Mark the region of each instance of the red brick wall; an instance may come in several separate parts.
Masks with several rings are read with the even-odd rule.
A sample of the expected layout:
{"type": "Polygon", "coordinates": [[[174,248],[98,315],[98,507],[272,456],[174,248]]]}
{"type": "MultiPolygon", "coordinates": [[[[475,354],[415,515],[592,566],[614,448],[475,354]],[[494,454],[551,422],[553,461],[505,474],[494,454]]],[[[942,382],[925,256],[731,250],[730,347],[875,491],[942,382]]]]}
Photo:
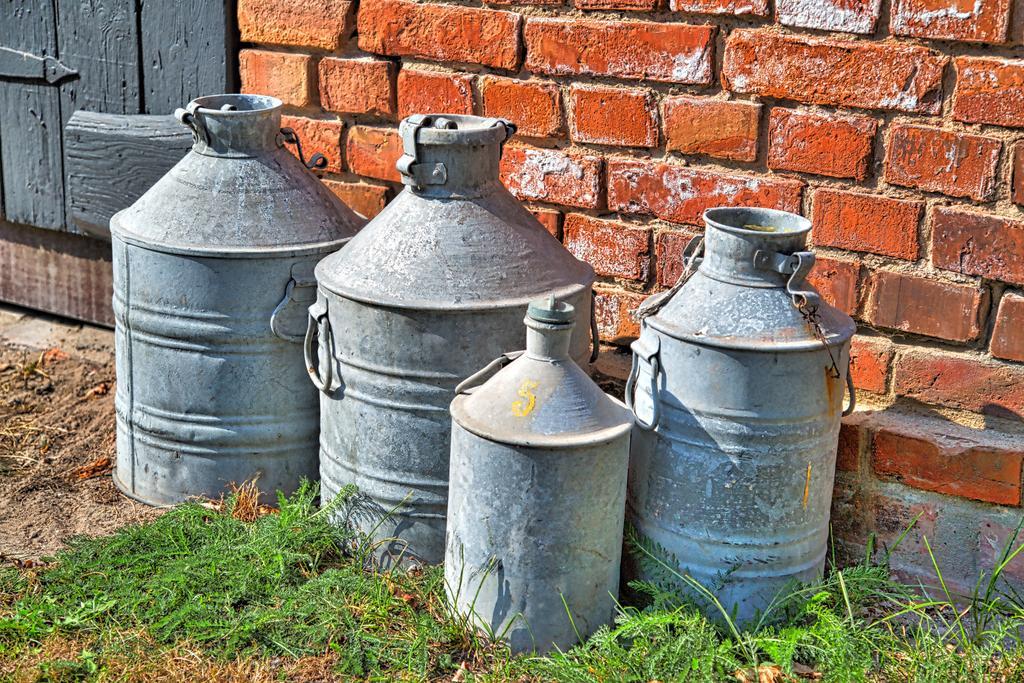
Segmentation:
{"type": "Polygon", "coordinates": [[[520,125],[519,138],[505,149],[503,180],[574,253],[591,261],[598,273],[601,332],[607,341],[623,343],[638,331],[629,313],[649,291],[672,284],[680,271],[679,251],[709,205],[756,204],[801,212],[814,220],[812,239],[820,257],[814,278],[826,297],[859,320],[862,334],[855,343],[854,379],[874,411],[859,413],[844,428],[834,522],[839,543],[854,548],[872,531],[890,542],[919,514],[918,529],[893,561],[910,575],[929,571],[919,532],[953,565],[948,574],[967,583],[992,560],[994,538],[1004,538],[1020,511],[1024,436],[1024,54],[1009,0],[775,0],[686,0],[488,0],[468,4],[383,0],[239,0],[243,90],[277,95],[288,104],[289,123],[332,161],[324,181],[357,211],[374,216],[396,192],[397,120],[412,112],[454,112],[508,117],[520,125]]]}

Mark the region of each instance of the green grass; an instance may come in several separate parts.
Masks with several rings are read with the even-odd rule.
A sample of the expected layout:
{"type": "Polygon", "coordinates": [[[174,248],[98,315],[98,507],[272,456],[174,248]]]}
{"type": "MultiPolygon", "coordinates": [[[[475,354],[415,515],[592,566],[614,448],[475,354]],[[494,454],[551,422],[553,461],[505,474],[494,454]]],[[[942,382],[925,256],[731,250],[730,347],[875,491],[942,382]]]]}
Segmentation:
{"type": "Polygon", "coordinates": [[[869,563],[832,572],[814,585],[795,586],[780,597],[759,625],[740,631],[703,588],[671,569],[654,548],[636,543],[639,560],[664,581],[633,586],[651,603],[646,608],[623,607],[617,621],[578,647],[546,657],[512,657],[501,645],[487,641],[447,608],[441,570],[380,574],[367,571],[368,546],[352,532],[328,523],[327,514],[347,516],[356,504],[355,491],[346,490],[329,510],[317,510],[315,488],[308,487],[279,502],[280,511],[246,523],[236,518],[237,496],[217,511],[194,503],[178,507],[150,524],[125,529],[111,537],[75,540],[53,563],[39,570],[0,569],[0,680],[314,680],[328,675],[343,680],[426,680],[699,681],[756,680],[801,680],[800,675],[819,675],[830,681],[943,681],[1024,680],[1024,607],[998,577],[1015,552],[1005,551],[995,571],[981,579],[971,601],[956,606],[944,592],[930,598],[890,580],[884,567],[869,563]],[[716,618],[707,620],[693,604],[694,594],[716,618]]]}

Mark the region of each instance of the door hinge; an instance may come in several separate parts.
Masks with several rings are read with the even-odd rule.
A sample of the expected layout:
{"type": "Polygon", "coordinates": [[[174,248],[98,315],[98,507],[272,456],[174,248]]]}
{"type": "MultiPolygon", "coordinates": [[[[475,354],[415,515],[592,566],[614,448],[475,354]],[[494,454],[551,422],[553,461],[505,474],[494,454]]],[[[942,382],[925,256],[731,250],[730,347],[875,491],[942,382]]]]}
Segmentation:
{"type": "Polygon", "coordinates": [[[0,47],[0,77],[32,79],[40,79],[52,84],[56,83],[66,78],[77,75],[77,71],[68,67],[52,56],[39,56],[10,48],[0,47]]]}

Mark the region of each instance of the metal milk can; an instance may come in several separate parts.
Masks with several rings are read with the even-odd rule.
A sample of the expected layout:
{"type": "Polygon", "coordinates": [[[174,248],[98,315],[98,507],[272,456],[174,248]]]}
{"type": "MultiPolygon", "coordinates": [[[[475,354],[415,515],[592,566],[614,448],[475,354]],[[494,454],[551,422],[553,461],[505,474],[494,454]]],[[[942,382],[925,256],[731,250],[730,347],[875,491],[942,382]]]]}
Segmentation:
{"type": "Polygon", "coordinates": [[[844,382],[850,391],[850,412],[855,397],[848,373],[849,344],[856,327],[850,317],[826,303],[806,280],[815,256],[804,248],[811,222],[801,216],[769,209],[717,208],[705,212],[706,234],[687,245],[687,269],[675,288],[649,298],[640,308],[641,335],[633,344],[633,365],[625,393],[639,426],[633,437],[627,517],[657,557],[644,556],[626,574],[657,581],[669,574],[657,564],[664,561],[712,592],[739,623],[750,622],[789,580],[820,577],[825,558],[844,382]]]}
{"type": "Polygon", "coordinates": [[[632,416],[622,403],[606,395],[568,355],[575,314],[571,305],[550,300],[531,303],[526,316],[526,350],[503,355],[461,384],[451,405],[452,437],[445,576],[448,595],[458,611],[488,632],[506,638],[514,652],[566,649],[612,621],[618,591],[629,445],[632,416]]]}
{"type": "Polygon", "coordinates": [[[363,222],[343,205],[283,145],[298,138],[280,125],[281,101],[257,95],[218,95],[196,99],[176,116],[194,132],[194,148],[134,204],[112,217],[116,367],[117,459],[115,482],[130,496],[150,504],[178,503],[192,496],[218,497],[229,483],[256,477],[264,494],[294,490],[302,477],[317,479],[318,404],[316,391],[308,384],[301,348],[308,306],[315,298],[314,264],[326,254],[339,249],[363,222]]]}
{"type": "MultiPolygon", "coordinates": [[[[594,271],[563,248],[501,184],[498,177],[501,146],[515,129],[507,121],[469,116],[418,116],[409,117],[399,125],[405,152],[397,164],[407,187],[344,248],[317,265],[318,297],[311,309],[305,352],[311,378],[321,391],[321,472],[323,501],[329,501],[345,483],[355,483],[365,498],[358,524],[380,541],[380,562],[441,562],[444,550],[450,428],[449,406],[457,383],[505,350],[523,347],[522,317],[530,300],[549,294],[572,304],[587,320],[591,314],[594,271]]],[[[585,326],[572,337],[572,355],[584,362],[591,352],[591,330],[585,326]]]]}

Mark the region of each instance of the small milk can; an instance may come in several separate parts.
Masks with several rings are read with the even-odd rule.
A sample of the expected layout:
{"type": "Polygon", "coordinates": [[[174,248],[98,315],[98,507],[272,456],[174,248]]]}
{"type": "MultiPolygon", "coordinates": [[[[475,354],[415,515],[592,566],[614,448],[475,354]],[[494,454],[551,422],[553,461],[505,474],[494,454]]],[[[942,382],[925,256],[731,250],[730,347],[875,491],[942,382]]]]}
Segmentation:
{"type": "Polygon", "coordinates": [[[719,208],[705,212],[706,234],[687,245],[687,269],[675,288],[647,299],[640,308],[641,335],[633,344],[633,366],[625,392],[638,426],[633,437],[627,517],[658,558],[638,554],[638,566],[626,573],[657,581],[670,574],[657,565],[663,561],[702,584],[742,625],[764,610],[786,582],[820,577],[825,558],[844,382],[850,390],[851,411],[854,398],[848,372],[849,344],[856,327],[848,316],[826,303],[806,280],[815,256],[804,248],[811,222],[801,216],[769,209],[719,208]]]}
{"type": "Polygon", "coordinates": [[[280,128],[282,102],[270,97],[254,95],[219,95],[196,99],[176,116],[194,132],[194,149],[130,207],[112,217],[116,365],[117,461],[115,481],[128,495],[150,504],[173,504],[194,496],[218,497],[228,484],[256,477],[264,494],[294,490],[302,477],[317,479],[318,404],[316,391],[309,386],[301,350],[308,305],[315,300],[314,266],[323,256],[340,248],[363,222],[336,199],[284,146],[288,142],[299,144],[292,130],[280,128]]]}
{"type": "Polygon", "coordinates": [[[618,590],[629,446],[632,416],[622,403],[606,395],[568,355],[575,314],[571,305],[550,300],[530,303],[525,321],[527,329],[526,350],[503,355],[459,386],[450,410],[453,418],[445,576],[447,589],[455,609],[488,632],[508,640],[513,651],[567,649],[612,620],[618,590]]]}
{"type": "MultiPolygon", "coordinates": [[[[522,317],[530,300],[550,293],[576,307],[588,320],[592,310],[593,268],[575,258],[501,185],[498,177],[501,146],[514,129],[507,121],[469,116],[415,116],[406,119],[399,125],[405,152],[397,164],[406,188],[343,249],[317,265],[318,297],[311,310],[305,351],[312,381],[322,390],[321,477],[325,503],[347,482],[357,485],[364,498],[357,524],[380,541],[380,561],[441,562],[444,551],[450,429],[449,405],[459,382],[503,351],[523,347],[522,317]]],[[[591,352],[591,330],[585,326],[574,334],[571,354],[584,362],[591,352]]]]}

